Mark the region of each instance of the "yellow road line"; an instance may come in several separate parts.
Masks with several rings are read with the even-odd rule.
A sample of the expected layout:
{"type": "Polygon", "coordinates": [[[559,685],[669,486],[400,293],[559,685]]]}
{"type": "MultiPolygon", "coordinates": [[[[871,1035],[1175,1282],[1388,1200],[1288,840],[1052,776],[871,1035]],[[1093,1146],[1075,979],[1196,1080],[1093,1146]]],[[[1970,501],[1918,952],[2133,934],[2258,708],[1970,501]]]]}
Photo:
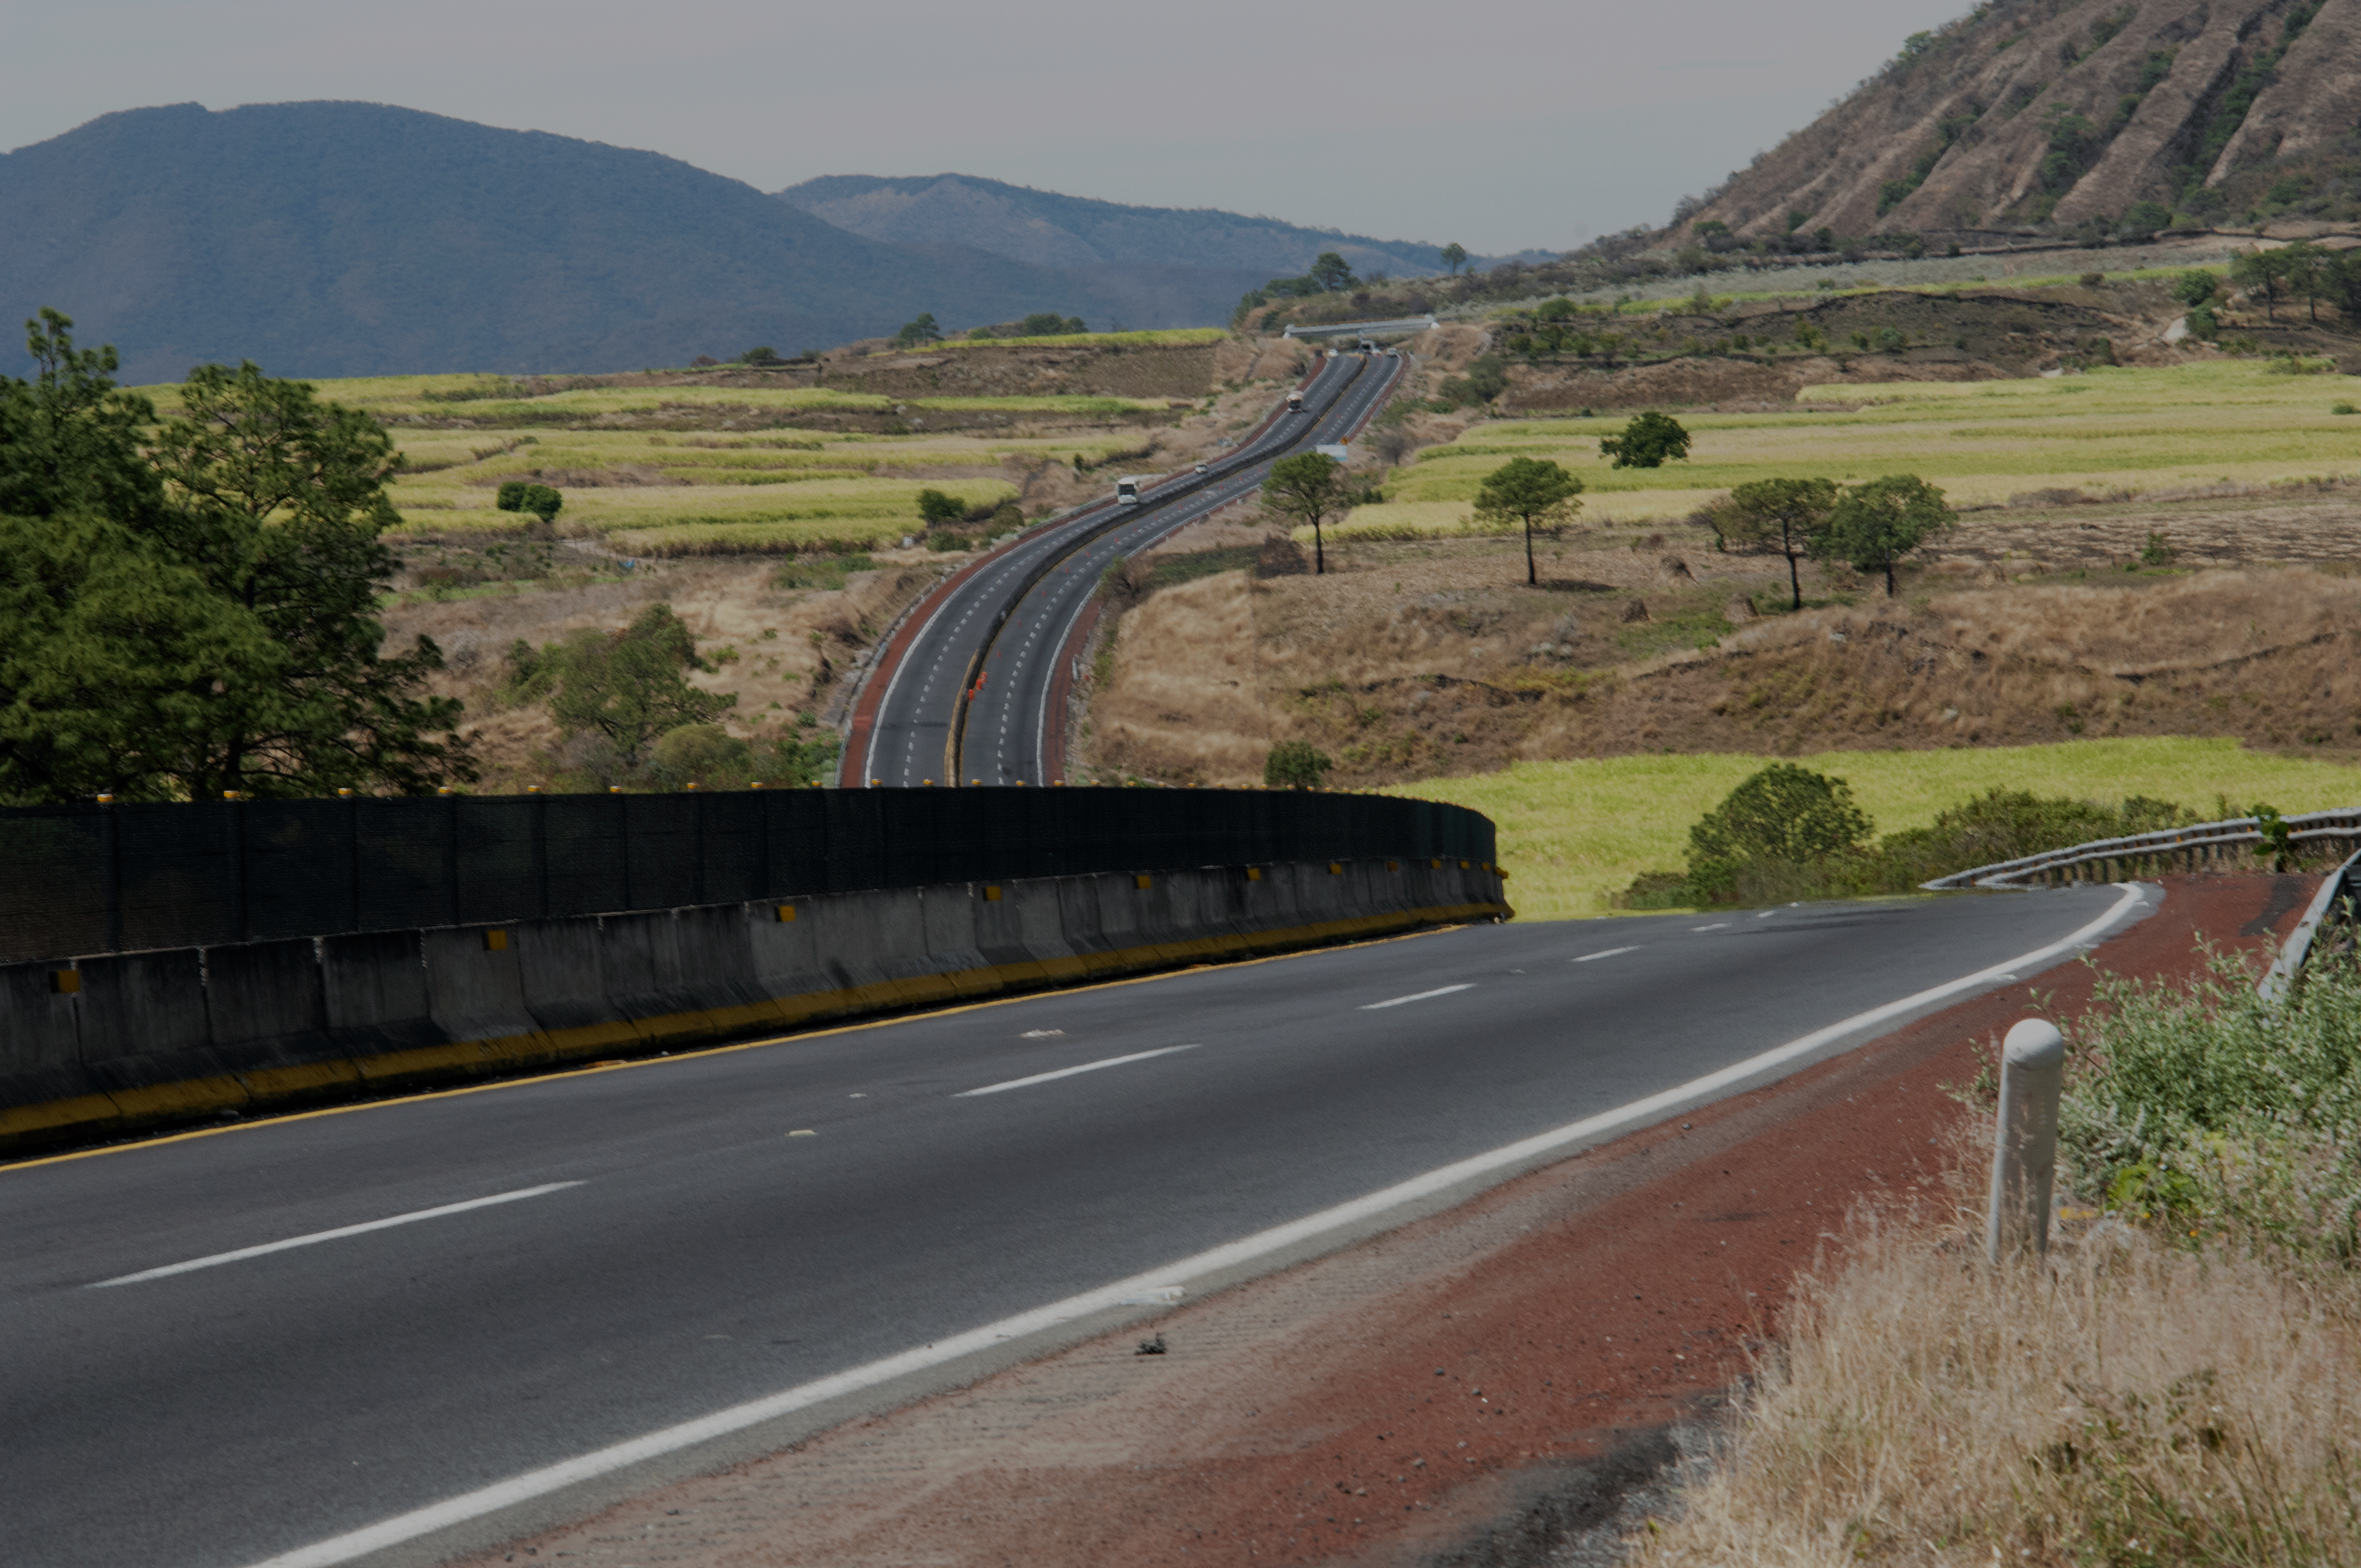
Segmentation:
{"type": "MultiPolygon", "coordinates": [[[[414,1092],[307,1111],[269,1113],[232,1124],[200,1128],[0,1164],[0,1174],[249,1130],[283,1122],[319,1118],[502,1090],[559,1079],[643,1068],[865,1031],[1035,1000],[1047,992],[1045,988],[884,1017],[586,1067],[532,1072],[497,1081],[414,1092]]],[[[1225,961],[1195,963],[1180,969],[1053,988],[1062,995],[1159,981],[1210,969],[1251,967],[1345,949],[1406,940],[1463,927],[1465,921],[1455,921],[1400,933],[1225,961]]],[[[83,1104],[104,1097],[93,1095],[53,1103],[59,1107],[83,1104]]],[[[43,1106],[18,1107],[19,1113],[39,1112],[43,1106]]],[[[1268,934],[1284,940],[1288,932],[1268,934]]],[[[887,982],[887,989],[906,982],[887,982]]],[[[167,1091],[176,1085],[153,1086],[167,1091]]]]}

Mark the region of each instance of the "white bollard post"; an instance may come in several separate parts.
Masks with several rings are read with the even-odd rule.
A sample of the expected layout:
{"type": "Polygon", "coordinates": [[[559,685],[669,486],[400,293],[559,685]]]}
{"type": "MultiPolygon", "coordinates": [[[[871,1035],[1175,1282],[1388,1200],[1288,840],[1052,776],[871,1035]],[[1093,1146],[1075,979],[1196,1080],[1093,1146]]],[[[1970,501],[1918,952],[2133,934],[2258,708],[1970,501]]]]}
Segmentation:
{"type": "Polygon", "coordinates": [[[2065,1052],[2061,1033],[2046,1020],[2029,1019],[2014,1025],[2004,1039],[2000,1080],[1999,1116],[1987,1227],[1987,1253],[1993,1264],[2028,1249],[2037,1255],[2046,1253],[2065,1052]]]}

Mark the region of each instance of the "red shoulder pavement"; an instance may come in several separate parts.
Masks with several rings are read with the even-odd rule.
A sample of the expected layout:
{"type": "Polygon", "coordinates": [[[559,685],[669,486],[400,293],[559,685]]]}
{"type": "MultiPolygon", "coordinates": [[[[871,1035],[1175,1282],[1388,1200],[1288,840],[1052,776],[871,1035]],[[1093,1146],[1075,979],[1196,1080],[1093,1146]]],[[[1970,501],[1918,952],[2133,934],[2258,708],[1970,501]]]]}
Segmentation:
{"type": "Polygon", "coordinates": [[[2040,997],[2060,1016],[2087,1008],[2101,973],[2181,981],[2202,971],[2200,940],[2265,957],[2299,917],[2315,879],[2248,875],[2168,879],[2163,908],[2079,961],[1938,1014],[1806,1071],[1518,1179],[1460,1209],[1176,1310],[1151,1325],[1088,1343],[718,1475],[679,1484],[473,1561],[484,1564],[628,1551],[629,1562],[717,1568],[1012,1563],[1034,1568],[1302,1562],[1408,1564],[1503,1528],[1554,1480],[1697,1407],[1746,1371],[1749,1340],[1774,1332],[1790,1281],[1836,1245],[1845,1212],[1862,1197],[1938,1192],[1946,1143],[1963,1113],[1946,1088],[1973,1080],[1985,1050],[2040,997]],[[1162,1335],[1164,1354],[1135,1354],[1149,1332],[1162,1335]]]}

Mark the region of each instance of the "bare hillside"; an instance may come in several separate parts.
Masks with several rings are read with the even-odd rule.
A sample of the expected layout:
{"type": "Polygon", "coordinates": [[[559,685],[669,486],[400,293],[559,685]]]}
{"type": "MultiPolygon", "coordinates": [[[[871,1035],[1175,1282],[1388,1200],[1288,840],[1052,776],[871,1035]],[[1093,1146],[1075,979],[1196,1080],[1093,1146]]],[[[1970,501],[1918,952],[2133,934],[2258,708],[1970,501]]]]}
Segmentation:
{"type": "Polygon", "coordinates": [[[2112,225],[2146,202],[2186,222],[2246,218],[2251,202],[2295,211],[2318,181],[2272,184],[2268,194],[2236,189],[2241,172],[2333,153],[2361,121],[2361,0],[1993,0],[1948,28],[1915,37],[1893,63],[1819,119],[1755,161],[1690,216],[1754,238],[1827,229],[1841,236],[1899,230],[1936,236],[2053,222],[2062,226],[2112,225]]]}

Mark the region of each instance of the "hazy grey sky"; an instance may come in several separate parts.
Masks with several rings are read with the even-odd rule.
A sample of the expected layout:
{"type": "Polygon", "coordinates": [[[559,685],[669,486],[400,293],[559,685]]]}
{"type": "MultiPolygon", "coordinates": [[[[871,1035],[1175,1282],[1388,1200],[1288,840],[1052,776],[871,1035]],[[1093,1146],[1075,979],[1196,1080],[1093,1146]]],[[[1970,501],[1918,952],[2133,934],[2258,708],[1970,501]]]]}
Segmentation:
{"type": "Polygon", "coordinates": [[[1368,0],[1349,9],[1274,0],[1154,4],[1025,0],[987,6],[931,0],[798,5],[718,0],[0,0],[0,148],[41,141],[114,109],[197,100],[209,107],[303,99],[358,99],[656,150],[772,191],[816,174],[965,172],[1082,195],[1159,205],[1216,206],[1394,238],[1462,242],[1477,252],[1565,247],[1590,235],[1665,218],[1673,201],[1741,167],[1892,55],[1905,35],[1964,12],[1967,0],[1368,0]]]}

